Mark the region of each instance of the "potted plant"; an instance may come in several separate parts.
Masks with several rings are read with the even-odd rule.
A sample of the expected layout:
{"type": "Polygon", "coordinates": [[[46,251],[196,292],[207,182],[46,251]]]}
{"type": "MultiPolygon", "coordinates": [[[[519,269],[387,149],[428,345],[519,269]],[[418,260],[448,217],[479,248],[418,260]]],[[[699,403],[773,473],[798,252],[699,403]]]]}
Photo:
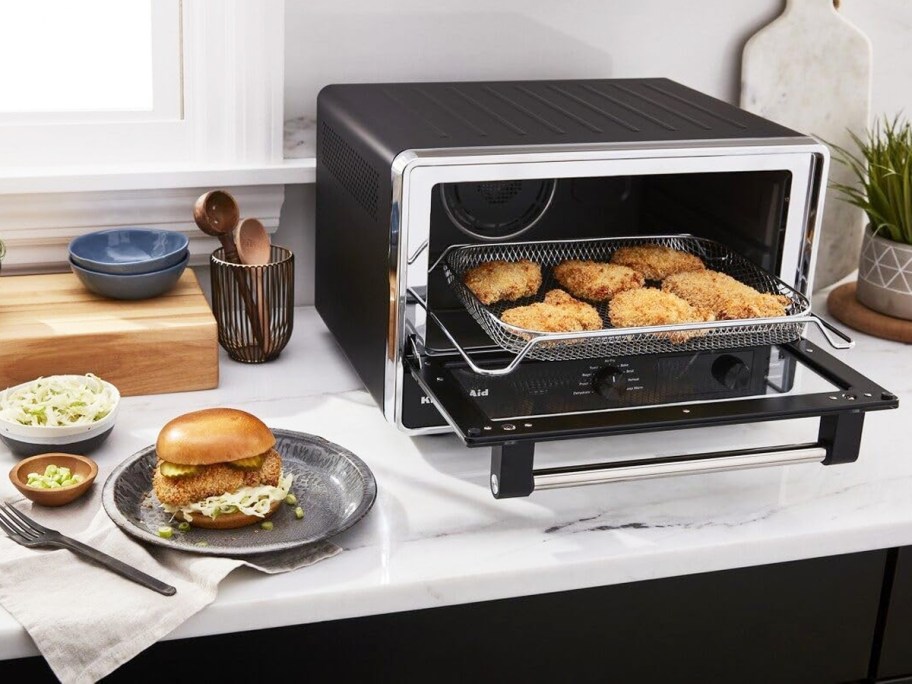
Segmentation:
{"type": "Polygon", "coordinates": [[[864,141],[852,132],[852,137],[859,150],[857,154],[836,146],[834,159],[850,168],[859,181],[859,186],[838,184],[832,185],[846,200],[864,210],[870,222],[866,228],[861,251],[856,297],[864,306],[891,316],[912,320],[912,124],[897,117],[892,120],[884,119],[877,122],[864,141]]]}

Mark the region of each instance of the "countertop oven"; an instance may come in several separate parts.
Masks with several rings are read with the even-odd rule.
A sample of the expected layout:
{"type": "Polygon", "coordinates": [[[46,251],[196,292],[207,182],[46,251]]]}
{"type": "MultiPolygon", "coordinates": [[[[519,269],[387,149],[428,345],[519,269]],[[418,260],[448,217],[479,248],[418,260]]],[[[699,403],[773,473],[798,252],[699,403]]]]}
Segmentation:
{"type": "Polygon", "coordinates": [[[848,348],[852,341],[814,315],[809,305],[829,156],[826,147],[813,139],[665,79],[335,85],[324,88],[318,102],[315,306],[391,424],[414,434],[454,430],[468,446],[492,446],[491,489],[495,497],[524,496],[538,489],[685,473],[807,462],[840,463],[857,459],[865,411],[897,407],[897,398],[804,338],[808,326],[817,326],[833,347],[848,348]],[[537,335],[502,324],[499,308],[482,306],[461,284],[464,270],[485,260],[531,258],[549,269],[564,258],[608,259],[619,246],[655,242],[700,256],[708,267],[789,299],[785,316],[637,329],[614,328],[577,334],[537,335]],[[533,448],[537,441],[797,418],[819,417],[816,442],[535,469],[533,448]]]}

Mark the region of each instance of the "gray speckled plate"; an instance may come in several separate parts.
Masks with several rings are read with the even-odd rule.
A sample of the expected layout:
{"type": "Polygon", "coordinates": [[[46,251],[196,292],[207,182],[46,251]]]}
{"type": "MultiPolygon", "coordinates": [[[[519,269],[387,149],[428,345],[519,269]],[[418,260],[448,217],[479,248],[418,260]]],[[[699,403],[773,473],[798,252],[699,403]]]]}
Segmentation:
{"type": "Polygon", "coordinates": [[[284,472],[295,475],[291,488],[304,512],[304,518],[298,521],[294,516],[294,507],[282,504],[272,517],[274,529],[268,532],[256,525],[230,530],[192,529],[180,533],[151,491],[152,475],[157,458],[153,445],[134,454],[115,469],[105,483],[101,498],[105,511],[121,529],[140,540],[161,546],[201,554],[223,556],[243,556],[284,550],[326,539],[345,530],[360,520],[371,508],[376,497],[376,482],[372,473],[363,461],[342,447],[317,436],[273,428],[277,441],[276,448],[282,456],[284,472]],[[156,534],[159,527],[170,524],[174,530],[172,539],[163,539],[156,534]]]}

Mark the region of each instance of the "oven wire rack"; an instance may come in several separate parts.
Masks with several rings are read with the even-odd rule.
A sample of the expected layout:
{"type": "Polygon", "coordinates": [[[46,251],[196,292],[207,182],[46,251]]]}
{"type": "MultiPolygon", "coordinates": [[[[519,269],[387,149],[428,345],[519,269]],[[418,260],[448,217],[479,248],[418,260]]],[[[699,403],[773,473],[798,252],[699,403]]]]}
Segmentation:
{"type": "Polygon", "coordinates": [[[679,234],[655,236],[480,244],[451,246],[429,269],[441,268],[450,287],[463,305],[497,346],[515,355],[506,366],[495,368],[479,366],[434,313],[420,294],[409,287],[409,293],[437,325],[473,371],[484,376],[507,375],[525,358],[548,361],[719,349],[782,344],[800,339],[807,323],[816,325],[832,347],[846,350],[854,345],[849,337],[812,313],[810,302],[805,296],[722,244],[708,239],[679,234]],[[561,287],[554,278],[552,268],[566,259],[605,261],[621,246],[658,244],[696,255],[711,269],[725,273],[761,292],[782,295],[789,300],[785,315],[776,317],[621,328],[610,327],[607,302],[593,303],[606,327],[600,330],[564,333],[548,333],[521,328],[503,322],[500,317],[505,309],[541,300],[547,290],[561,287]],[[502,302],[486,306],[462,283],[465,272],[481,263],[494,260],[514,261],[527,258],[542,265],[543,282],[538,295],[511,302],[502,302]]]}

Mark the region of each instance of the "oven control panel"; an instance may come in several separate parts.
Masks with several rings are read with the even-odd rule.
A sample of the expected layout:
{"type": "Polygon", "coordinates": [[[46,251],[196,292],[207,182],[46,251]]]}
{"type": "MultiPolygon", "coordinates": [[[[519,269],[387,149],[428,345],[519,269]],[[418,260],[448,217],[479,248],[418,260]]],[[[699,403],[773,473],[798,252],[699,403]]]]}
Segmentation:
{"type": "Polygon", "coordinates": [[[615,357],[558,362],[526,362],[507,376],[486,378],[463,368],[453,368],[451,373],[468,399],[475,401],[491,419],[599,410],[740,397],[766,394],[767,377],[774,348],[763,347],[709,352],[615,357]]]}

